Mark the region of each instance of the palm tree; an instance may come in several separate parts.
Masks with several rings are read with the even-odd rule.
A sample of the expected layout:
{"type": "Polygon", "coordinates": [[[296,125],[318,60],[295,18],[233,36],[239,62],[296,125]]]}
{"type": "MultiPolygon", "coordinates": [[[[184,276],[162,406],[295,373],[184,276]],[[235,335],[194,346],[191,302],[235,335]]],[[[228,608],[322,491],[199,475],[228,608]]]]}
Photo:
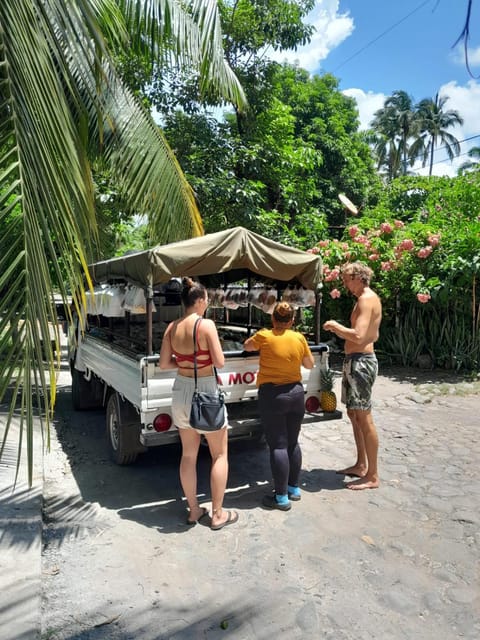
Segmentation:
{"type": "Polygon", "coordinates": [[[476,146],[469,149],[468,155],[471,160],[465,162],[460,166],[458,170],[458,174],[461,175],[467,172],[476,170],[480,169],[480,147],[476,146]]]}
{"type": "Polygon", "coordinates": [[[433,162],[435,149],[439,142],[445,149],[450,160],[459,155],[461,149],[459,141],[446,130],[454,126],[463,124],[463,119],[456,110],[444,110],[444,106],[449,99],[446,95],[441,96],[437,93],[434,99],[428,98],[421,100],[416,107],[416,118],[418,125],[418,137],[412,145],[410,151],[412,165],[416,157],[421,157],[423,168],[429,160],[429,176],[432,175],[433,162]]]}
{"type": "Polygon", "coordinates": [[[406,175],[409,155],[409,140],[416,132],[416,124],[412,98],[404,91],[398,90],[385,100],[383,108],[375,112],[371,126],[377,135],[377,139],[374,145],[375,152],[378,158],[379,166],[386,164],[388,168],[388,175],[389,179],[402,175],[406,175]]]}
{"type": "Polygon", "coordinates": [[[416,126],[415,115],[413,107],[413,100],[405,91],[399,90],[393,93],[385,102],[385,109],[393,111],[393,122],[397,131],[398,147],[398,152],[401,157],[401,174],[406,176],[409,153],[409,147],[408,140],[415,134],[416,126]]]}
{"type": "Polygon", "coordinates": [[[191,190],[173,154],[151,116],[127,88],[116,71],[108,41],[116,53],[135,47],[149,50],[152,58],[160,63],[170,60],[198,69],[200,92],[219,95],[239,108],[246,106],[242,87],[224,59],[217,0],[134,0],[5,0],[0,3],[0,403],[9,398],[6,424],[0,447],[1,455],[14,414],[19,420],[21,439],[26,436],[30,483],[32,478],[33,422],[35,414],[39,417],[43,435],[55,403],[55,372],[59,364],[50,345],[50,325],[58,326],[53,294],[56,287],[66,302],[69,291],[74,293],[73,303],[77,310],[84,296],[84,279],[91,254],[90,237],[97,235],[91,162],[100,156],[108,163],[130,211],[148,215],[157,242],[203,234],[202,222],[191,190]]]}
{"type": "MultiPolygon", "coordinates": [[[[377,164],[377,169],[389,182],[399,175],[400,167],[400,156],[396,140],[394,136],[390,136],[384,133],[379,129],[372,128],[366,132],[364,136],[365,140],[373,149],[374,156],[377,164]],[[381,171],[382,167],[386,170],[382,173],[381,171]]],[[[374,120],[371,125],[379,126],[374,120]]],[[[380,113],[377,110],[376,114],[380,113]]]]}

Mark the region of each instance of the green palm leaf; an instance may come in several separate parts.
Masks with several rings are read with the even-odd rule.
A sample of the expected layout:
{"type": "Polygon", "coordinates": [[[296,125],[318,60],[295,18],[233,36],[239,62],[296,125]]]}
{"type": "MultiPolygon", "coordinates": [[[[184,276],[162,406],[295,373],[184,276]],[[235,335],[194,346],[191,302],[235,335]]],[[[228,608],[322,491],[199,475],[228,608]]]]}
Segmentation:
{"type": "Polygon", "coordinates": [[[33,425],[38,423],[43,434],[53,410],[55,399],[55,379],[59,361],[54,356],[50,334],[58,347],[59,338],[53,291],[59,291],[65,300],[71,291],[76,308],[84,295],[86,265],[92,257],[91,239],[96,239],[95,201],[90,162],[101,155],[110,165],[130,210],[148,215],[157,242],[204,233],[191,190],[159,129],[117,76],[104,37],[114,46],[148,46],[157,61],[171,57],[198,68],[203,88],[213,87],[240,109],[245,104],[241,88],[223,59],[216,4],[212,0],[185,2],[170,0],[118,2],[111,0],[26,0],[0,2],[0,403],[8,402],[3,436],[0,440],[0,456],[13,418],[18,419],[21,439],[26,438],[31,482],[33,425]]]}

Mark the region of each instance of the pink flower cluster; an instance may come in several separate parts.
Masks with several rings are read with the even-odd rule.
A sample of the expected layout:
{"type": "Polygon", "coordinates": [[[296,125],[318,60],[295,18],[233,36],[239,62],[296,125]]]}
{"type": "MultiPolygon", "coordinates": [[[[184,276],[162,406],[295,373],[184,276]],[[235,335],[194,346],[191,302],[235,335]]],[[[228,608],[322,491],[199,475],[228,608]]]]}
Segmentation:
{"type": "Polygon", "coordinates": [[[353,239],[358,235],[360,231],[358,226],[356,225],[351,225],[353,226],[349,227],[348,232],[351,238],[353,239]]]}
{"type": "Polygon", "coordinates": [[[414,244],[413,240],[409,239],[403,239],[398,246],[398,248],[402,251],[410,251],[414,249],[414,244]]]}
{"type": "Polygon", "coordinates": [[[330,282],[334,281],[339,279],[340,275],[340,270],[337,266],[333,269],[331,269],[327,266],[325,266],[324,269],[324,277],[325,281],[330,282]]]}
{"type": "Polygon", "coordinates": [[[438,234],[431,234],[427,239],[428,244],[432,247],[435,247],[439,245],[440,239],[440,235],[438,234]]]}
{"type": "Polygon", "coordinates": [[[395,264],[393,261],[389,260],[387,261],[382,261],[381,264],[381,270],[384,271],[390,271],[395,268],[395,264]]]}
{"type": "MultiPolygon", "coordinates": [[[[346,229],[350,238],[349,242],[341,241],[337,239],[321,239],[312,249],[308,249],[308,253],[320,254],[325,262],[345,262],[351,259],[367,260],[371,262],[377,262],[379,271],[386,272],[397,270],[408,253],[423,260],[428,258],[440,243],[440,233],[431,233],[427,236],[424,246],[416,247],[414,238],[408,237],[401,240],[395,237],[395,231],[405,229],[405,223],[400,220],[393,220],[392,222],[384,221],[377,228],[362,232],[360,224],[353,224],[346,229]],[[393,257],[389,256],[393,250],[393,257]]],[[[333,268],[324,263],[323,270],[325,283],[329,283],[332,288],[328,294],[334,299],[341,297],[341,287],[336,288],[335,284],[340,281],[340,269],[337,264],[333,268]]],[[[419,293],[415,296],[420,303],[425,304],[431,299],[430,293],[419,293]]]]}
{"type": "Polygon", "coordinates": [[[429,257],[432,252],[432,246],[428,246],[426,247],[422,247],[422,248],[418,250],[417,255],[419,258],[424,259],[428,257],[429,257]]]}

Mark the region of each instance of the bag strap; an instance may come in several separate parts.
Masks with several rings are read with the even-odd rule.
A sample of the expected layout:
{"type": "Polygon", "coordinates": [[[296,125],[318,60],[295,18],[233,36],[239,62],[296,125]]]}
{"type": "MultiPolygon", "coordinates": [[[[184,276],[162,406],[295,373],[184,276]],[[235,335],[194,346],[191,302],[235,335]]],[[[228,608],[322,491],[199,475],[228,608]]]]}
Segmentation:
{"type": "Polygon", "coordinates": [[[197,363],[196,359],[197,347],[197,342],[198,338],[197,333],[197,328],[202,318],[197,318],[197,319],[194,324],[193,331],[193,342],[194,370],[195,388],[195,392],[197,392],[198,391],[197,386],[197,363]]]}
{"type": "MultiPolygon", "coordinates": [[[[196,392],[198,391],[197,384],[197,363],[196,358],[198,339],[198,327],[203,317],[198,317],[194,324],[193,331],[193,342],[194,350],[193,354],[194,360],[193,359],[194,368],[194,372],[195,386],[194,391],[196,392]]],[[[216,382],[217,380],[217,388],[218,386],[218,376],[216,367],[212,364],[216,382]]]]}

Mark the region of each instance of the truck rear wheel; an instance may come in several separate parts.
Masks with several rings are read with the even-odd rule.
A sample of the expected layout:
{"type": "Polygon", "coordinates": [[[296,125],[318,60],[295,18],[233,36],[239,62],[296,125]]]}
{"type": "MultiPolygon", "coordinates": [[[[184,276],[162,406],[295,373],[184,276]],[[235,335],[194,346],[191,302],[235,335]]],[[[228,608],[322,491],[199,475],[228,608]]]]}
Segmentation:
{"type": "Polygon", "coordinates": [[[103,386],[100,380],[93,376],[88,380],[85,378],[84,373],[71,366],[72,388],[72,403],[75,410],[79,411],[101,407],[103,399],[103,386]]]}
{"type": "Polygon", "coordinates": [[[117,393],[112,393],[109,398],[106,410],[106,422],[107,436],[112,457],[115,463],[119,465],[123,465],[132,464],[136,459],[141,449],[140,440],[140,423],[122,421],[122,414],[120,404],[124,402],[117,393]]]}

